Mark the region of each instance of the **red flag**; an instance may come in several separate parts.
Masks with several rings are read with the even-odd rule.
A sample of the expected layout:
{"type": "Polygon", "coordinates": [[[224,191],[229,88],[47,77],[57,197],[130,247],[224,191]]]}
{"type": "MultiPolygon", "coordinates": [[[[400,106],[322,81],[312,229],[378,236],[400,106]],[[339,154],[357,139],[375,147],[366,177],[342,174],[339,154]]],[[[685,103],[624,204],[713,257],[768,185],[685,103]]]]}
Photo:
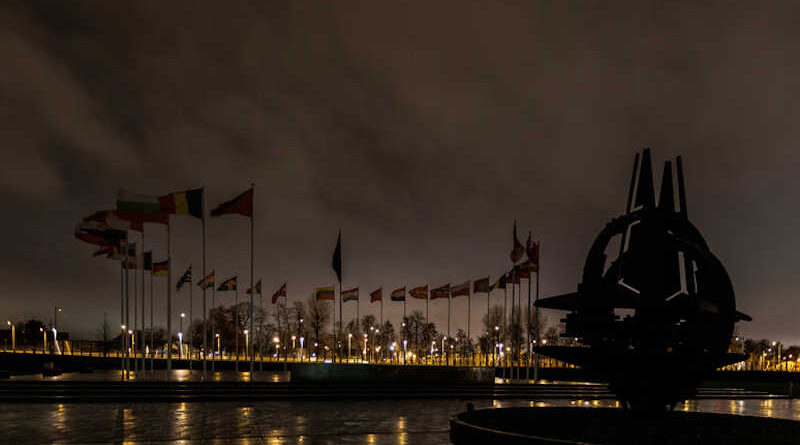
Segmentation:
{"type": "Polygon", "coordinates": [[[251,218],[253,214],[253,188],[251,188],[232,199],[224,202],[215,207],[210,214],[212,216],[220,216],[226,214],[240,214],[251,218]]]}
{"type": "Polygon", "coordinates": [[[380,288],[370,293],[370,302],[382,301],[382,288],[380,288]]]}
{"type": "Polygon", "coordinates": [[[441,298],[450,298],[450,287],[449,283],[437,288],[431,289],[431,293],[430,300],[441,298]]]}
{"type": "Polygon", "coordinates": [[[455,285],[451,288],[451,297],[466,296],[470,296],[470,281],[468,280],[461,284],[455,285]]]}
{"type": "Polygon", "coordinates": [[[287,283],[284,283],[280,288],[280,289],[273,294],[272,299],[272,304],[276,304],[277,301],[279,297],[286,297],[287,293],[286,289],[287,283]]]}

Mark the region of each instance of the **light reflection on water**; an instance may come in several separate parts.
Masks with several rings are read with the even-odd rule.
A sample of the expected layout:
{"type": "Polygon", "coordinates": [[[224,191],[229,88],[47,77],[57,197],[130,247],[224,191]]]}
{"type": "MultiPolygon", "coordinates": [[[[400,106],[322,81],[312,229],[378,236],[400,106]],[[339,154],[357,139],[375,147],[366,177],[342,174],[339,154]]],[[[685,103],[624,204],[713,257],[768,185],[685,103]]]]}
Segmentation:
{"type": "MultiPolygon", "coordinates": [[[[71,443],[124,442],[128,443],[159,442],[174,444],[204,440],[210,443],[265,444],[343,443],[348,444],[449,444],[448,418],[466,409],[466,402],[472,402],[476,408],[534,406],[620,407],[617,401],[609,400],[448,400],[300,401],[270,401],[246,403],[235,402],[59,404],[0,404],[0,443],[36,443],[67,442],[71,443]]],[[[773,417],[800,420],[800,400],[694,400],[678,405],[677,410],[773,417]]]]}

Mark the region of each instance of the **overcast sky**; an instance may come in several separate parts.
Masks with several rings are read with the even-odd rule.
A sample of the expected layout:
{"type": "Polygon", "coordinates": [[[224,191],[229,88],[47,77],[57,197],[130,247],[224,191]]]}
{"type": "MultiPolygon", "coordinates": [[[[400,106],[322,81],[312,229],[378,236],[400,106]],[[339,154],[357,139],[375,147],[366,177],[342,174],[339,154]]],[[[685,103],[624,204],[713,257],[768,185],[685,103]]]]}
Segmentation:
{"type": "MultiPolygon", "coordinates": [[[[344,287],[361,286],[361,314],[379,310],[365,295],[381,285],[386,293],[399,286],[438,285],[500,274],[509,264],[512,221],[542,241],[542,297],[575,290],[590,243],[606,222],[623,211],[633,154],[651,146],[659,175],[663,160],[684,155],[690,217],[732,275],[739,309],[755,319],[739,326],[744,335],[800,343],[796,317],[799,234],[800,9],[793,4],[662,2],[414,2],[206,2],[32,2],[7,2],[0,4],[0,198],[5,215],[0,221],[4,253],[0,258],[0,319],[50,318],[54,304],[64,307],[61,329],[93,334],[101,325],[104,311],[114,324],[119,318],[119,263],[91,256],[92,248],[71,235],[78,220],[96,210],[113,208],[118,188],[156,195],[205,185],[210,206],[255,184],[255,268],[268,296],[287,280],[290,300],[306,298],[314,287],[335,283],[330,261],[338,228],[344,232],[344,287]]],[[[208,222],[208,269],[249,282],[248,220],[228,215],[208,222]]],[[[190,263],[200,276],[200,223],[189,216],[173,216],[173,279],[190,263]]],[[[148,224],[145,242],[159,260],[165,257],[165,227],[148,224]]],[[[447,301],[431,301],[431,317],[444,329],[447,301]]],[[[477,332],[487,297],[473,296],[473,333],[477,332]]],[[[466,299],[453,300],[455,326],[465,325],[466,299]]],[[[385,316],[398,325],[403,304],[385,302],[385,316]]],[[[175,296],[176,312],[189,307],[186,293],[175,296]]],[[[424,301],[409,300],[408,309],[424,309],[424,301]]],[[[159,279],[156,298],[161,301],[165,281],[159,279]]],[[[346,303],[345,320],[355,312],[353,303],[346,303]]],[[[217,294],[218,300],[228,303],[234,296],[217,294]]],[[[549,313],[551,323],[563,314],[549,313]]]]}

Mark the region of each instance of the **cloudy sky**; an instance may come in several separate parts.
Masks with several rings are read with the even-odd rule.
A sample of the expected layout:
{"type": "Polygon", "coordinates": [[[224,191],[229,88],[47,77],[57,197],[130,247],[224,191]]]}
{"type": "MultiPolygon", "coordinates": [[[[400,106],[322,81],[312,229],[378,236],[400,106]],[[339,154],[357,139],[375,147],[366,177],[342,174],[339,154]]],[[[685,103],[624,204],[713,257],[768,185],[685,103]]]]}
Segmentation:
{"type": "MultiPolygon", "coordinates": [[[[800,109],[800,10],[791,4],[661,2],[461,2],[224,2],[197,6],[195,2],[9,2],[0,5],[0,197],[5,213],[0,221],[4,253],[0,258],[0,318],[49,318],[54,304],[64,307],[63,329],[94,335],[107,312],[110,321],[119,320],[119,265],[90,255],[93,249],[72,236],[73,227],[85,214],[113,207],[118,188],[156,195],[205,185],[210,205],[229,198],[255,182],[255,267],[268,295],[288,280],[290,299],[305,299],[313,288],[336,281],[329,264],[338,228],[344,232],[345,286],[360,286],[363,295],[376,288],[452,283],[501,273],[508,265],[512,222],[542,241],[542,296],[575,290],[590,242],[607,221],[623,211],[633,153],[651,146],[656,164],[682,153],[687,177],[689,214],[733,278],[739,308],[755,320],[740,326],[744,335],[800,343],[795,312],[800,275],[798,144],[800,109]]],[[[248,220],[230,215],[208,222],[208,268],[249,281],[248,220]]],[[[173,218],[173,268],[200,267],[200,223],[178,215],[173,218]]],[[[166,256],[164,226],[147,225],[145,242],[159,260],[166,256]]],[[[441,327],[445,322],[446,300],[431,302],[432,317],[441,327]]],[[[477,332],[486,299],[473,297],[473,332],[477,332]]],[[[455,324],[465,324],[466,300],[453,301],[455,324]]],[[[384,314],[398,324],[403,305],[386,302],[384,314]]],[[[188,295],[178,294],[175,311],[188,307],[188,295]]],[[[379,307],[362,301],[362,315],[379,307]]],[[[424,302],[410,300],[409,309],[424,309],[424,302]]],[[[157,299],[161,302],[164,283],[158,280],[157,299]]],[[[348,302],[345,319],[355,310],[348,302]]]]}

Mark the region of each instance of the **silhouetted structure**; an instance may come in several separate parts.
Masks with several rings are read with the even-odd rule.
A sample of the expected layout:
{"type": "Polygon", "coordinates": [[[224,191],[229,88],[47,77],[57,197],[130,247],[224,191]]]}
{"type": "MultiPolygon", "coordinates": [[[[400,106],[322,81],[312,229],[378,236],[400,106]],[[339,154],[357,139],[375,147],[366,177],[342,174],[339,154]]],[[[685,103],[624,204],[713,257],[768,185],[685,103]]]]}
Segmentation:
{"type": "Polygon", "coordinates": [[[751,318],[737,311],[732,284],[723,265],[710,250],[699,231],[688,219],[681,157],[676,158],[677,194],[674,187],[673,166],[669,160],[665,163],[659,197],[656,203],[649,149],[645,149],[639,167],[639,154],[635,159],[626,213],[608,223],[595,240],[589,252],[577,292],[536,301],[536,307],[570,311],[565,320],[565,337],[577,338],[588,347],[580,348],[545,346],[536,348],[536,352],[601,373],[607,377],[611,388],[625,405],[635,410],[660,411],[692,396],[698,384],[713,370],[724,365],[744,360],[744,356],[727,352],[735,322],[751,318]],[[619,249],[618,257],[608,264],[606,251],[619,249]]]}

